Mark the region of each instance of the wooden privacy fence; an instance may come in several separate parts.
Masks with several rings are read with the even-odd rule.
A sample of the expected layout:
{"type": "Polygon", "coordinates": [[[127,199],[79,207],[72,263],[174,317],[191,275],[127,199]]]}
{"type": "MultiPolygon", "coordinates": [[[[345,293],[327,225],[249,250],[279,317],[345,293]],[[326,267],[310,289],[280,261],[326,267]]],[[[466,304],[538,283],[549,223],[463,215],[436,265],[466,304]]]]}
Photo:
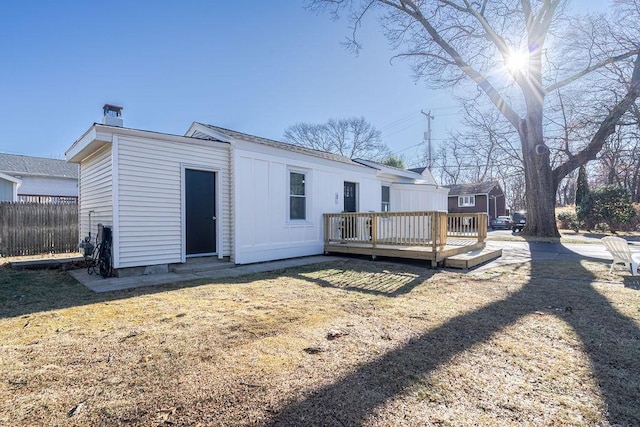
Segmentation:
{"type": "Polygon", "coordinates": [[[78,227],[78,206],[71,204],[46,204],[1,202],[0,207],[0,256],[3,257],[77,252],[78,238],[79,234],[78,227]]]}

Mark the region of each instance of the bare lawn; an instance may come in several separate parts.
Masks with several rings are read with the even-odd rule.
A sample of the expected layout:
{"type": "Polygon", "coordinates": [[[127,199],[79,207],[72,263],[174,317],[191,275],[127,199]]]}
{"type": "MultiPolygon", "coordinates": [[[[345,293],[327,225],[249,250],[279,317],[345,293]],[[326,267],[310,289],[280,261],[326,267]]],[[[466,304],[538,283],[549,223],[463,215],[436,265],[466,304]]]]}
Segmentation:
{"type": "Polygon", "coordinates": [[[97,295],[85,289],[63,271],[0,271],[0,425],[194,425],[270,425],[385,426],[452,425],[640,425],[640,292],[627,271],[608,272],[608,264],[597,262],[534,262],[469,273],[426,269],[414,264],[347,260],[297,269],[231,279],[180,284],[97,295]]]}

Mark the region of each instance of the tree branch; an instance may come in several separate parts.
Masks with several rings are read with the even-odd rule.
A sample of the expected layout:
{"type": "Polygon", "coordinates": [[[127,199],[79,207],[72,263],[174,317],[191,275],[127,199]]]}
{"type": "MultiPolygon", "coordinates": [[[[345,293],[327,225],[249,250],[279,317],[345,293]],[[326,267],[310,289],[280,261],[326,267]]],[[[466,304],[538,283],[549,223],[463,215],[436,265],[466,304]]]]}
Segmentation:
{"type": "Polygon", "coordinates": [[[417,20],[427,32],[433,41],[449,55],[460,70],[475,82],[487,95],[491,101],[515,128],[518,128],[520,121],[519,115],[516,112],[505,100],[495,88],[487,79],[487,78],[466,62],[455,48],[443,39],[439,32],[434,28],[426,17],[422,13],[420,9],[413,0],[401,0],[399,4],[391,0],[377,0],[381,3],[396,9],[407,14],[417,20]]]}
{"type": "Polygon", "coordinates": [[[594,160],[604,145],[608,137],[615,132],[615,127],[622,117],[630,108],[635,102],[640,95],[640,53],[634,61],[634,67],[630,84],[627,93],[623,99],[614,106],[614,107],[604,119],[589,143],[586,147],[553,170],[553,178],[556,185],[567,175],[573,170],[586,163],[590,160],[594,160]]]}
{"type": "Polygon", "coordinates": [[[544,89],[546,93],[556,90],[569,84],[582,77],[607,65],[618,62],[636,55],[640,54],[640,49],[636,49],[613,57],[608,58],[577,73],[559,82],[553,84],[544,89]]]}

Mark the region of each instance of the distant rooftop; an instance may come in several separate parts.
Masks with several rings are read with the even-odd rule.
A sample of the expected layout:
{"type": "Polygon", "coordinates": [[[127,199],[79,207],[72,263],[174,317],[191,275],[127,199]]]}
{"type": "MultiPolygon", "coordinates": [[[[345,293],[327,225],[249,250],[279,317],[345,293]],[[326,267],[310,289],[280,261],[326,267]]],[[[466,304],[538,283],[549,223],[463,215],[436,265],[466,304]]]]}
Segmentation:
{"type": "Polygon", "coordinates": [[[486,182],[472,183],[468,184],[452,185],[446,186],[450,188],[449,196],[457,196],[468,195],[485,194],[489,193],[494,187],[499,186],[498,181],[490,181],[486,182]]]}
{"type": "Polygon", "coordinates": [[[61,160],[12,154],[0,153],[0,172],[13,176],[19,175],[42,176],[69,178],[78,179],[78,165],[68,163],[64,160],[61,160]]]}
{"type": "Polygon", "coordinates": [[[408,169],[409,171],[414,172],[420,174],[422,174],[427,167],[417,167],[419,168],[414,168],[408,169]]]}

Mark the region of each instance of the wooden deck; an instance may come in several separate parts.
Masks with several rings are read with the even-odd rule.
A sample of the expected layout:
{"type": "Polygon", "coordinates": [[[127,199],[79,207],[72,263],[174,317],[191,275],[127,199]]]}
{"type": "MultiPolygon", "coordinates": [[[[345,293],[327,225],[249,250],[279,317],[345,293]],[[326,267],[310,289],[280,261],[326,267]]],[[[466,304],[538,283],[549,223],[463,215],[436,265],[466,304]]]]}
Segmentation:
{"type": "MultiPolygon", "coordinates": [[[[485,214],[448,214],[444,212],[410,212],[376,213],[369,213],[324,214],[325,236],[324,253],[335,253],[365,255],[375,258],[379,256],[414,259],[428,261],[434,266],[444,262],[449,258],[483,249],[485,244],[487,225],[487,218],[485,214]]],[[[467,261],[464,268],[474,261],[467,261]]]]}

